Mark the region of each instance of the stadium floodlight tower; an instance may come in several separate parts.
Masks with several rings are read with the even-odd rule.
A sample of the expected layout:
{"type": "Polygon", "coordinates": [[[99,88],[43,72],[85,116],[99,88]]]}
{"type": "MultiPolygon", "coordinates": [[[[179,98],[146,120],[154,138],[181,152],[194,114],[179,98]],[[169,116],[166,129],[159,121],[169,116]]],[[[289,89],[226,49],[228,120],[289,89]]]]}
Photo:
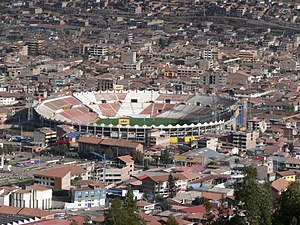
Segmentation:
{"type": "Polygon", "coordinates": [[[92,152],[93,155],[98,158],[101,158],[103,162],[103,182],[105,186],[106,182],[106,166],[107,168],[106,159],[106,155],[104,154],[102,155],[98,153],[94,152],[92,152]]]}

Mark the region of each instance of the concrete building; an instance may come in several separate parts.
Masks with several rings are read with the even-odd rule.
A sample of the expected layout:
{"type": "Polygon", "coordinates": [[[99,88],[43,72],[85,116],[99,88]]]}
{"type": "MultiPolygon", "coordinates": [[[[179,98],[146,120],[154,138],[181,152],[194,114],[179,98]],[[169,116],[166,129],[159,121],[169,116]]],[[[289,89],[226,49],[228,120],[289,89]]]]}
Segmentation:
{"type": "Polygon", "coordinates": [[[129,180],[130,178],[134,173],[134,161],[131,156],[127,155],[123,155],[125,156],[119,156],[116,161],[106,165],[106,167],[105,171],[102,163],[95,166],[93,179],[98,181],[102,181],[109,184],[123,182],[129,180]]]}
{"type": "Polygon", "coordinates": [[[9,206],[20,207],[35,208],[43,210],[50,209],[52,208],[52,189],[47,188],[39,185],[32,185],[27,187],[26,186],[26,190],[18,188],[12,187],[4,187],[0,188],[0,206],[9,206]]]}
{"type": "Polygon", "coordinates": [[[254,117],[254,118],[247,120],[247,127],[249,130],[261,132],[263,133],[264,132],[267,130],[267,124],[265,120],[266,119],[260,118],[254,117]]]}
{"type": "Polygon", "coordinates": [[[252,132],[237,132],[233,134],[233,144],[234,146],[239,148],[243,150],[246,150],[251,148],[255,148],[256,146],[256,139],[258,138],[259,134],[258,132],[254,131],[252,132]]]}
{"type": "Polygon", "coordinates": [[[36,183],[43,186],[49,187],[55,189],[60,189],[69,190],[71,187],[71,181],[75,179],[76,178],[87,179],[88,177],[87,171],[85,170],[81,167],[77,165],[72,165],[68,166],[64,166],[62,167],[50,168],[45,170],[39,171],[33,174],[35,182],[36,183]]]}
{"type": "Polygon", "coordinates": [[[153,130],[149,130],[149,132],[147,132],[146,142],[148,147],[156,146],[160,146],[165,147],[169,145],[170,143],[170,136],[165,133],[167,132],[156,129],[151,129],[153,130]]]}
{"type": "Polygon", "coordinates": [[[116,139],[101,139],[94,137],[81,137],[78,142],[79,144],[79,151],[85,151],[83,152],[92,151],[98,151],[104,149],[112,149],[116,155],[124,155],[128,154],[133,151],[136,151],[143,152],[143,145],[139,143],[126,140],[116,139]]]}
{"type": "Polygon", "coordinates": [[[57,140],[57,133],[51,129],[49,128],[44,128],[46,127],[39,129],[34,131],[34,142],[38,144],[42,147],[46,147],[52,145],[52,144],[56,144],[57,140]]]}
{"type": "Polygon", "coordinates": [[[239,57],[243,63],[253,63],[258,57],[257,51],[251,50],[240,50],[239,55],[239,57]]]}
{"type": "Polygon", "coordinates": [[[71,203],[66,206],[68,208],[88,208],[105,206],[106,192],[105,186],[100,183],[94,181],[88,180],[81,180],[77,183],[78,187],[74,189],[72,189],[71,194],[71,203]]]}
{"type": "Polygon", "coordinates": [[[90,46],[88,50],[89,54],[89,56],[101,57],[107,55],[108,51],[108,47],[107,45],[99,44],[95,44],[91,46],[90,46]]]}
{"type": "Polygon", "coordinates": [[[43,54],[45,53],[44,42],[43,40],[38,40],[34,41],[30,41],[25,44],[28,46],[28,47],[27,51],[29,55],[36,55],[43,54]]]}

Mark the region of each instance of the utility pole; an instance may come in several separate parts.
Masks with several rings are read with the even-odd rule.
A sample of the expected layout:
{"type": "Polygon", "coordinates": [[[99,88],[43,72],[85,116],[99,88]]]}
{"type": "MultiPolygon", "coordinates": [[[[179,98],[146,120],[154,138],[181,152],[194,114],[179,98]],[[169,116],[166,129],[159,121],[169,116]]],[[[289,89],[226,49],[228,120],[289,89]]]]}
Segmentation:
{"type": "Polygon", "coordinates": [[[28,112],[27,119],[29,121],[33,119],[33,97],[32,93],[29,93],[27,104],[28,108],[28,112]]]}
{"type": "Polygon", "coordinates": [[[249,118],[253,117],[252,116],[252,112],[251,99],[252,98],[251,94],[252,96],[251,91],[252,93],[251,88],[251,83],[249,80],[248,85],[248,94],[249,96],[248,101],[249,107],[248,105],[249,111],[249,118]]]}

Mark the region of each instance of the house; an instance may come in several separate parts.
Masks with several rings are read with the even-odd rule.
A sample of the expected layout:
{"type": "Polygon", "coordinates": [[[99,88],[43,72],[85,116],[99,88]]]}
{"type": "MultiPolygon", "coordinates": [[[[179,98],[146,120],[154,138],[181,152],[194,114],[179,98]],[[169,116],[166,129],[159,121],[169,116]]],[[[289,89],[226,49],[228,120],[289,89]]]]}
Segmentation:
{"type": "Polygon", "coordinates": [[[272,182],[271,186],[275,195],[275,196],[279,197],[283,191],[284,192],[287,189],[290,184],[290,182],[282,178],[280,178],[272,182]]]}
{"type": "Polygon", "coordinates": [[[295,172],[291,170],[286,170],[288,171],[282,171],[276,172],[276,176],[277,178],[281,178],[286,180],[290,182],[295,182],[296,180],[296,174],[295,172]]]}
{"type": "MultiPolygon", "coordinates": [[[[165,174],[165,175],[152,176],[148,176],[141,178],[142,184],[140,187],[141,191],[150,196],[154,196],[158,194],[164,197],[170,196],[169,195],[169,187],[168,182],[169,178],[169,174],[165,174]]],[[[176,186],[178,190],[186,190],[187,188],[187,181],[188,179],[183,175],[179,173],[173,173],[175,174],[171,174],[175,179],[175,186],[176,186]]]]}
{"type": "Polygon", "coordinates": [[[201,175],[198,179],[188,182],[188,188],[198,189],[202,187],[209,187],[209,188],[213,186],[214,179],[218,176],[211,174],[201,174],[201,175]]]}
{"type": "Polygon", "coordinates": [[[73,126],[65,125],[58,125],[56,130],[57,132],[57,141],[59,145],[65,144],[68,145],[75,143],[77,143],[78,140],[81,134],[81,132],[78,132],[73,126]]]}
{"type": "Polygon", "coordinates": [[[18,99],[22,96],[18,93],[12,93],[4,92],[0,92],[0,105],[5,106],[11,106],[19,102],[18,99]]]}
{"type": "Polygon", "coordinates": [[[294,169],[299,170],[300,168],[300,159],[296,158],[288,158],[284,163],[286,168],[289,169],[294,169]]]}
{"type": "Polygon", "coordinates": [[[155,203],[152,203],[144,201],[138,201],[137,204],[137,206],[140,211],[146,213],[144,214],[148,214],[152,213],[155,208],[155,203]]]}
{"type": "Polygon", "coordinates": [[[66,166],[51,168],[47,169],[36,172],[32,175],[34,176],[35,183],[48,187],[55,189],[60,189],[69,190],[71,187],[71,180],[73,180],[76,178],[87,179],[87,172],[81,167],[77,165],[68,165],[70,166],[66,166]]]}
{"type": "Polygon", "coordinates": [[[89,208],[96,207],[105,206],[106,192],[105,186],[100,183],[94,181],[88,180],[79,180],[77,183],[78,187],[71,190],[71,203],[67,204],[66,207],[69,208],[89,208]]]}

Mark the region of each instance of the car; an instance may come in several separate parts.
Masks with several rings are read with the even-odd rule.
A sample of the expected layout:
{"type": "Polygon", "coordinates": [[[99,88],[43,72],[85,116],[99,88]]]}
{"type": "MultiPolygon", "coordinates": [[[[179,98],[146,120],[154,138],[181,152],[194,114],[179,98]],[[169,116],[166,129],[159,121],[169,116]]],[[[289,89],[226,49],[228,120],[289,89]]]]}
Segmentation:
{"type": "Polygon", "coordinates": [[[79,210],[77,209],[73,208],[75,209],[70,209],[71,212],[77,212],[79,210]]]}
{"type": "Polygon", "coordinates": [[[85,208],[84,211],[89,211],[91,209],[89,208],[85,208]]]}

